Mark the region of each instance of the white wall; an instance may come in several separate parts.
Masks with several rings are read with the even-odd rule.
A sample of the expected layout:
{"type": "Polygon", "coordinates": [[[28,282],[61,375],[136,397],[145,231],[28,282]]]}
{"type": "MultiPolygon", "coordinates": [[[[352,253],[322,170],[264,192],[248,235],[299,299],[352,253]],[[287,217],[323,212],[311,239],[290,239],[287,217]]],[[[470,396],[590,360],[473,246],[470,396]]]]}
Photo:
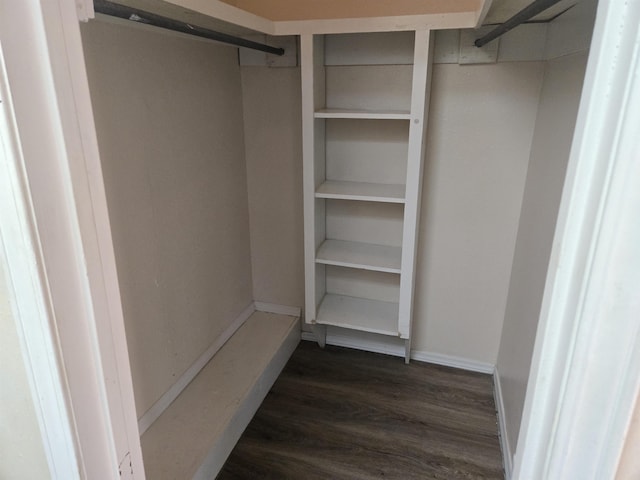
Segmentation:
{"type": "Polygon", "coordinates": [[[8,290],[3,266],[0,261],[0,459],[0,479],[22,480],[45,479],[50,477],[35,410],[21,351],[19,339],[10,306],[8,290]]]}
{"type": "Polygon", "coordinates": [[[97,19],[81,26],[98,135],[122,298],[138,416],[142,415],[207,348],[252,300],[249,228],[240,77],[236,49],[189,37],[166,34],[160,30],[97,19]]]}
{"type": "Polygon", "coordinates": [[[434,69],[425,163],[416,286],[413,349],[464,358],[493,365],[497,358],[521,203],[544,65],[540,62],[510,62],[481,65],[437,64],[434,69]]]}
{"type": "Polygon", "coordinates": [[[301,92],[300,68],[270,68],[251,66],[241,67],[250,225],[252,271],[254,298],[259,301],[300,307],[304,305],[303,219],[302,197],[301,92]]]}
{"type": "Polygon", "coordinates": [[[557,216],[587,60],[587,51],[595,8],[595,3],[586,1],[550,24],[546,50],[553,58],[547,62],[531,153],[521,213],[506,310],[497,366],[503,399],[507,438],[511,452],[515,453],[542,298],[557,216]]]}

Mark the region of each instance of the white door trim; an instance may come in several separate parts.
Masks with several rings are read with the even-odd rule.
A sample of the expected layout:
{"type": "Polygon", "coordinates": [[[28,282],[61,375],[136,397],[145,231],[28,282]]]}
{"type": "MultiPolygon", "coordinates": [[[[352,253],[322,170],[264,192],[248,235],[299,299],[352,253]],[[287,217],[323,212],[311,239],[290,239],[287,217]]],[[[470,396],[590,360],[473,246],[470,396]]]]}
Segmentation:
{"type": "MultiPolygon", "coordinates": [[[[49,366],[56,360],[60,375],[51,377],[59,397],[38,397],[39,409],[53,408],[52,402],[60,402],[60,392],[65,392],[69,423],[73,424],[76,462],[82,478],[98,479],[129,478],[144,479],[144,475],[129,363],[109,221],[75,0],[27,1],[1,1],[0,35],[16,128],[15,135],[20,155],[9,159],[16,172],[9,180],[20,189],[14,195],[21,209],[16,218],[31,228],[32,240],[29,260],[42,275],[31,277],[34,290],[47,297],[48,307],[47,328],[42,324],[36,329],[49,341],[33,347],[30,356],[49,358],[49,366]]],[[[15,232],[6,230],[3,217],[2,235],[6,250],[16,248],[15,232]]],[[[39,383],[46,373],[45,364],[33,363],[35,383],[39,383]]],[[[10,278],[15,279],[21,274],[12,257],[14,252],[8,251],[10,278]]],[[[26,291],[14,282],[16,300],[20,300],[26,291]]],[[[34,329],[34,325],[24,325],[22,331],[34,329]]],[[[66,473],[54,478],[74,478],[66,473]]],[[[31,322],[29,318],[19,317],[20,321],[31,322]]]]}
{"type": "Polygon", "coordinates": [[[640,44],[640,3],[600,0],[590,54],[549,268],[514,466],[514,479],[604,479],[614,478],[633,407],[640,385],[640,219],[640,44]]]}
{"type": "Polygon", "coordinates": [[[26,181],[21,168],[22,162],[0,44],[0,256],[0,269],[4,270],[7,278],[7,286],[28,380],[41,433],[43,447],[52,478],[80,479],[75,442],[75,428],[67,407],[67,393],[65,376],[58,360],[58,345],[52,319],[52,307],[49,301],[45,272],[41,268],[40,245],[36,234],[26,181]]]}

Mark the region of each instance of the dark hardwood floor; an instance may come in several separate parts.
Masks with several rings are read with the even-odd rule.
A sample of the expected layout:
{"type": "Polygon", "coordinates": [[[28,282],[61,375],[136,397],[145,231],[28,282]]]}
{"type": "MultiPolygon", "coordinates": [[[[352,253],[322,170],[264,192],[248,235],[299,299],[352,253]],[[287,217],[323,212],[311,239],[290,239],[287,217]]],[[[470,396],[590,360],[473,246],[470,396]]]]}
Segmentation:
{"type": "Polygon", "coordinates": [[[503,479],[503,472],[491,376],[412,361],[408,366],[399,358],[329,346],[322,350],[313,342],[301,342],[229,458],[217,480],[246,479],[289,479],[304,480],[327,479],[503,479]]]}

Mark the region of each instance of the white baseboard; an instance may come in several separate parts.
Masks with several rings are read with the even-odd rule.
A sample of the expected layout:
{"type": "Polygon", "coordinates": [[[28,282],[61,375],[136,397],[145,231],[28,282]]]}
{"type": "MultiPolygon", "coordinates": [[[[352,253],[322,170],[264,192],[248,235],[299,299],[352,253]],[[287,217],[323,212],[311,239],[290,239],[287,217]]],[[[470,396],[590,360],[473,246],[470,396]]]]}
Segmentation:
{"type": "Polygon", "coordinates": [[[489,374],[493,375],[494,369],[494,365],[486,362],[483,362],[456,356],[448,355],[432,352],[411,350],[411,359],[444,366],[452,367],[475,372],[489,374]]]}
{"type": "Polygon", "coordinates": [[[510,480],[512,476],[513,463],[513,459],[506,427],[506,423],[504,401],[501,386],[501,381],[497,366],[494,372],[494,396],[497,412],[501,448],[503,457],[503,461],[505,473],[505,480],[510,480]]]}
{"type": "MultiPolygon", "coordinates": [[[[368,334],[354,331],[350,334],[341,332],[329,326],[327,327],[326,344],[331,345],[385,354],[395,356],[404,357],[404,342],[394,337],[382,337],[378,340],[374,339],[372,334],[368,334]]],[[[302,340],[317,341],[316,335],[312,332],[308,332],[302,331],[302,340]]]]}
{"type": "MultiPolygon", "coordinates": [[[[329,327],[327,331],[326,344],[385,354],[401,357],[405,357],[404,340],[394,337],[388,337],[353,331],[346,331],[342,329],[336,329],[329,327]]],[[[410,357],[414,360],[462,369],[464,370],[488,374],[494,374],[494,364],[472,360],[460,357],[447,355],[431,352],[421,351],[412,349],[410,357]]],[[[315,335],[311,332],[302,331],[302,340],[316,341],[315,335]]]]}
{"type": "Polygon", "coordinates": [[[297,307],[275,304],[264,302],[259,301],[255,301],[254,304],[257,311],[297,317],[299,318],[301,315],[301,308],[297,307]]]}
{"type": "Polygon", "coordinates": [[[138,420],[138,426],[141,437],[145,432],[197,375],[218,351],[245,322],[257,308],[252,301],[231,324],[214,342],[177,380],[138,420]]]}
{"type": "Polygon", "coordinates": [[[307,341],[316,342],[317,340],[315,336],[312,332],[304,331],[304,329],[301,333],[301,340],[303,341],[307,341]]]}

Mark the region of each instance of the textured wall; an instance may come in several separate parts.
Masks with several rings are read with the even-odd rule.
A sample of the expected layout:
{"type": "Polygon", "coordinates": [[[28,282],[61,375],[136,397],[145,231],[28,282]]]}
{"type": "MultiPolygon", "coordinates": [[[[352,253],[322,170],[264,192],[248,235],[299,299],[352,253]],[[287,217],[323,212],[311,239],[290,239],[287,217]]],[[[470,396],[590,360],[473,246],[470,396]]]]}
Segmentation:
{"type": "Polygon", "coordinates": [[[537,116],[514,257],[497,366],[505,410],[507,437],[511,453],[515,454],[542,300],[557,217],[579,104],[597,2],[590,0],[581,3],[549,24],[546,51],[549,59],[546,64],[542,91],[537,116]]]}
{"type": "Polygon", "coordinates": [[[517,439],[540,310],[559,205],[585,70],[587,54],[583,53],[559,58],[548,62],[537,120],[519,227],[504,324],[497,366],[499,372],[507,417],[509,441],[513,452],[517,439]]]}
{"type": "Polygon", "coordinates": [[[236,49],[152,29],[100,20],[83,25],[82,31],[104,175],[128,340],[138,416],[142,415],[207,348],[252,300],[249,227],[240,78],[236,49]]]}
{"type": "Polygon", "coordinates": [[[302,174],[301,85],[299,68],[272,68],[247,66],[241,68],[245,133],[245,142],[249,204],[254,298],[259,301],[302,307],[304,300],[302,174]]]}
{"type": "Polygon", "coordinates": [[[415,308],[413,348],[493,364],[497,357],[522,198],[544,66],[544,62],[509,62],[484,65],[435,65],[430,109],[422,200],[415,308]]]}

